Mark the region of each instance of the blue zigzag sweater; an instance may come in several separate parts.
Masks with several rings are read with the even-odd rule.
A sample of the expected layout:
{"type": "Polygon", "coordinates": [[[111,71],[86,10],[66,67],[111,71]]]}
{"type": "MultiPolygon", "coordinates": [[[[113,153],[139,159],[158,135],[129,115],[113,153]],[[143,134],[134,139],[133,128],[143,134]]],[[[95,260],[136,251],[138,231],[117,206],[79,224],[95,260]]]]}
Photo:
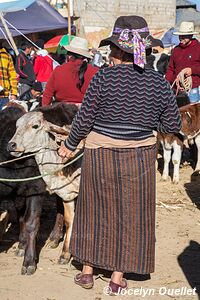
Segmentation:
{"type": "Polygon", "coordinates": [[[71,131],[65,143],[66,147],[74,151],[80,141],[88,135],[91,130],[96,132],[116,139],[133,140],[141,140],[153,136],[153,130],[164,133],[178,133],[181,127],[181,121],[175,97],[167,81],[158,73],[152,69],[145,68],[144,72],[139,72],[133,68],[133,64],[121,64],[113,67],[101,69],[92,79],[86,93],[80,109],[73,120],[71,131]]]}

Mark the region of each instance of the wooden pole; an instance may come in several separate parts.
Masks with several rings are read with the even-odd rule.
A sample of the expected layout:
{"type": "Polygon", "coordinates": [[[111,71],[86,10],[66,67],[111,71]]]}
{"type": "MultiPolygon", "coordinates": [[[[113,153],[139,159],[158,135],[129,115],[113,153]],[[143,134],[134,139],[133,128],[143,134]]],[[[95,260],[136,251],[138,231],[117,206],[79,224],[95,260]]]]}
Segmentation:
{"type": "Polygon", "coordinates": [[[71,5],[70,0],[68,0],[68,29],[69,43],[71,40],[71,5]]]}
{"type": "Polygon", "coordinates": [[[3,25],[6,31],[8,37],[12,46],[13,46],[13,48],[17,56],[19,53],[19,52],[16,45],[11,33],[9,29],[5,20],[4,20],[2,12],[0,12],[0,18],[3,25]]]}

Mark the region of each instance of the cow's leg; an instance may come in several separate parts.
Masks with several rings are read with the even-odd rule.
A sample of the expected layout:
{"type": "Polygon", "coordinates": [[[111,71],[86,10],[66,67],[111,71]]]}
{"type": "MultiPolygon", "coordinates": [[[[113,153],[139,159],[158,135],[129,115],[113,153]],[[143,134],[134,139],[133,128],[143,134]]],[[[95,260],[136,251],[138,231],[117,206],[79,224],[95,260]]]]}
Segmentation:
{"type": "MultiPolygon", "coordinates": [[[[16,255],[21,257],[24,256],[25,251],[27,243],[27,233],[25,224],[24,219],[25,211],[25,207],[24,207],[18,211],[19,223],[20,231],[19,236],[19,240],[18,249],[16,251],[16,255]]],[[[25,202],[25,197],[24,200],[25,202]]]]}
{"type": "Polygon", "coordinates": [[[163,154],[164,166],[162,176],[162,180],[164,181],[168,180],[169,174],[169,165],[171,158],[171,154],[172,150],[170,149],[166,149],[163,142],[161,142],[161,143],[163,147],[163,154]]]}
{"type": "Polygon", "coordinates": [[[71,255],[69,252],[69,246],[71,234],[73,222],[74,216],[74,201],[70,201],[72,202],[63,202],[64,206],[64,219],[66,227],[66,233],[62,251],[59,261],[60,264],[67,264],[70,260],[71,255]]]}
{"type": "Polygon", "coordinates": [[[51,233],[47,242],[48,247],[52,248],[56,248],[59,244],[59,241],[62,239],[63,235],[63,231],[64,213],[64,209],[63,202],[61,198],[56,198],[56,204],[57,210],[56,221],[53,229],[51,233]]]}
{"type": "Polygon", "coordinates": [[[24,222],[24,218],[22,215],[19,220],[20,230],[19,238],[19,242],[18,249],[16,251],[16,255],[22,257],[20,256],[24,256],[25,251],[27,243],[27,236],[26,227],[24,222]]]}
{"type": "Polygon", "coordinates": [[[195,137],[195,141],[197,149],[197,161],[195,169],[195,173],[196,172],[200,171],[200,134],[199,134],[195,137]]]}
{"type": "Polygon", "coordinates": [[[27,205],[25,213],[24,220],[27,236],[27,244],[25,250],[24,259],[21,274],[23,275],[28,274],[26,275],[31,275],[35,272],[36,268],[36,238],[38,231],[40,223],[40,218],[42,207],[42,203],[43,197],[39,195],[35,195],[35,196],[28,197],[26,203],[27,205]]]}
{"type": "Polygon", "coordinates": [[[173,143],[173,151],[172,160],[174,168],[173,173],[173,182],[174,184],[178,184],[179,180],[179,172],[181,159],[182,151],[182,146],[178,144],[176,140],[173,143]]]}
{"type": "Polygon", "coordinates": [[[1,212],[0,210],[0,243],[2,240],[4,232],[5,233],[8,222],[9,216],[8,211],[3,211],[1,212]]]}

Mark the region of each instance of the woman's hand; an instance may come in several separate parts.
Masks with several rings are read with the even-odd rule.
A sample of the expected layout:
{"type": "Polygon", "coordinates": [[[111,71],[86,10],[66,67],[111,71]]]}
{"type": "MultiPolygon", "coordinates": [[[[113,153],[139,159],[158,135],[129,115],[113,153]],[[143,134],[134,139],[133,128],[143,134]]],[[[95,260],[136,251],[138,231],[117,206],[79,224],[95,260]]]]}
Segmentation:
{"type": "Polygon", "coordinates": [[[65,158],[70,159],[72,157],[73,153],[72,151],[65,147],[64,142],[62,142],[60,147],[58,151],[58,153],[63,159],[65,158]]]}

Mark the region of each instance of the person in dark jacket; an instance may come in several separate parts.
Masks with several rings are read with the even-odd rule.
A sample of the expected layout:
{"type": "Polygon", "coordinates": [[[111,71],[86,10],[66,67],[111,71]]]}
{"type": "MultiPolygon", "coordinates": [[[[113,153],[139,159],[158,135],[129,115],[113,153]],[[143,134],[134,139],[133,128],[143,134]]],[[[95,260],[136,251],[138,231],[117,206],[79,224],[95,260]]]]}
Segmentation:
{"type": "Polygon", "coordinates": [[[22,50],[17,57],[16,62],[16,66],[15,64],[16,71],[19,77],[19,96],[29,90],[32,85],[35,81],[36,77],[35,76],[33,65],[29,58],[30,52],[31,54],[32,47],[31,43],[30,43],[26,41],[24,43],[23,41],[20,48],[22,50]]]}
{"type": "MultiPolygon", "coordinates": [[[[187,91],[191,102],[200,102],[200,91],[199,93],[200,87],[200,42],[192,36],[199,33],[194,30],[194,22],[182,22],[180,25],[179,31],[172,33],[179,36],[180,41],[179,45],[174,48],[171,55],[168,69],[167,70],[165,79],[166,78],[172,85],[175,81],[178,89],[181,84],[180,80],[181,78],[180,74],[183,74],[184,78],[181,82],[186,84],[190,77],[191,83],[191,90],[187,91]]],[[[181,86],[184,88],[184,85],[181,86]]]]}

